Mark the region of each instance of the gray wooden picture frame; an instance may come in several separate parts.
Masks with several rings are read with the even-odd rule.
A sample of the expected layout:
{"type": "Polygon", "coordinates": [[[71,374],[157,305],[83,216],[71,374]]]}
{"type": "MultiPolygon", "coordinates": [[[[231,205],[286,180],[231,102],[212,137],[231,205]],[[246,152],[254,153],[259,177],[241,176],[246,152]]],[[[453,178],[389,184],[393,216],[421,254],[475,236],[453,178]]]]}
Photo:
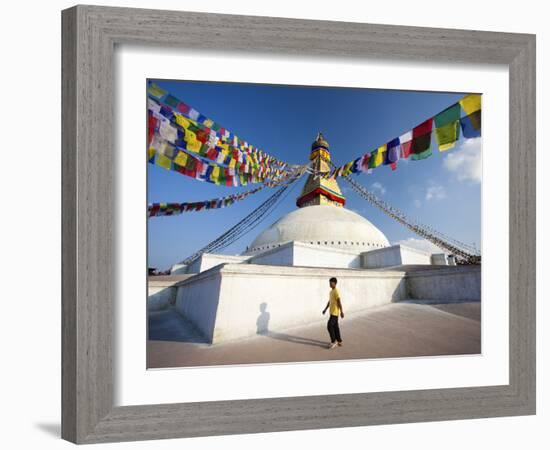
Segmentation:
{"type": "Polygon", "coordinates": [[[352,23],[89,6],[76,6],[62,12],[62,438],[77,443],[88,443],[280,431],[535,414],[535,35],[352,23]],[[510,266],[509,289],[509,384],[495,386],[225,401],[126,406],[114,406],[113,385],[114,242],[113,204],[114,200],[113,141],[114,116],[113,59],[115,45],[128,43],[210,50],[315,55],[326,57],[369,58],[507,65],[509,69],[510,216],[509,221],[510,266]]]}

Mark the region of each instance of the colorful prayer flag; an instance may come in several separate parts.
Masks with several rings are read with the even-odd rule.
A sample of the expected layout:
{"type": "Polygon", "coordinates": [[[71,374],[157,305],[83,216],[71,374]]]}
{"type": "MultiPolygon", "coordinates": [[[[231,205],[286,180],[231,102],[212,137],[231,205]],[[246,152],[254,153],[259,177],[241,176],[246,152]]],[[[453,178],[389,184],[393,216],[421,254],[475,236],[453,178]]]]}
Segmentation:
{"type": "Polygon", "coordinates": [[[473,138],[481,136],[481,110],[478,110],[469,115],[462,118],[460,120],[461,127],[464,138],[473,138]]]}
{"type": "Polygon", "coordinates": [[[385,154],[387,148],[386,144],[384,144],[372,152],[371,151],[371,156],[369,160],[369,169],[375,168],[379,166],[384,162],[385,154]]]}
{"type": "Polygon", "coordinates": [[[169,94],[165,97],[164,102],[164,103],[171,107],[171,108],[175,108],[178,106],[179,100],[171,95],[169,94]]]}
{"type": "Polygon", "coordinates": [[[399,137],[399,140],[401,148],[401,158],[406,159],[409,157],[412,150],[412,131],[408,131],[410,132],[405,133],[399,137]]]}
{"type": "Polygon", "coordinates": [[[457,120],[437,128],[436,128],[435,132],[436,136],[436,140],[438,145],[439,151],[445,151],[450,149],[454,147],[458,139],[459,135],[459,121],[457,120]]]}
{"type": "Polygon", "coordinates": [[[459,137],[460,104],[456,103],[438,114],[434,118],[436,137],[439,151],[444,151],[454,147],[455,144],[459,137]]]}
{"type": "Polygon", "coordinates": [[[188,158],[188,156],[185,152],[181,151],[178,151],[178,152],[175,158],[174,157],[174,162],[180,166],[186,166],[188,158]]]}
{"type": "Polygon", "coordinates": [[[388,164],[391,164],[397,162],[400,157],[400,138],[396,138],[392,140],[387,144],[388,151],[387,149],[387,155],[386,159],[388,164]]]}
{"type": "Polygon", "coordinates": [[[469,115],[481,109],[481,94],[470,94],[458,101],[462,107],[467,115],[469,115]]]}
{"type": "Polygon", "coordinates": [[[159,99],[163,97],[167,92],[156,85],[154,84],[150,84],[147,89],[148,93],[154,97],[159,99]]]}
{"type": "Polygon", "coordinates": [[[431,142],[431,134],[433,122],[432,118],[425,121],[413,129],[412,132],[413,138],[412,142],[411,157],[413,160],[424,159],[431,156],[431,150],[430,146],[431,142]]]}
{"type": "Polygon", "coordinates": [[[171,170],[172,166],[172,162],[169,158],[162,154],[157,153],[156,158],[156,165],[157,165],[166,169],[171,170]]]}

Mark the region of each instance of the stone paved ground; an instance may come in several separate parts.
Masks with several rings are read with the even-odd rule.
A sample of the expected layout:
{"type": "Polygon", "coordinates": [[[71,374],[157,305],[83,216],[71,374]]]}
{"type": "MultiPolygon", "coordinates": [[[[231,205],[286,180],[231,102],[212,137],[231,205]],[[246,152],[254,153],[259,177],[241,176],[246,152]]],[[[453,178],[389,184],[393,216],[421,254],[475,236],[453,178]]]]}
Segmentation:
{"type": "Polygon", "coordinates": [[[328,336],[325,319],[317,323],[303,327],[283,330],[270,330],[267,335],[256,336],[238,341],[214,345],[206,344],[188,322],[172,309],[150,313],[148,351],[148,368],[287,362],[425,356],[476,354],[481,352],[480,303],[468,303],[434,304],[404,302],[390,304],[340,319],[343,346],[327,350],[328,336]]]}

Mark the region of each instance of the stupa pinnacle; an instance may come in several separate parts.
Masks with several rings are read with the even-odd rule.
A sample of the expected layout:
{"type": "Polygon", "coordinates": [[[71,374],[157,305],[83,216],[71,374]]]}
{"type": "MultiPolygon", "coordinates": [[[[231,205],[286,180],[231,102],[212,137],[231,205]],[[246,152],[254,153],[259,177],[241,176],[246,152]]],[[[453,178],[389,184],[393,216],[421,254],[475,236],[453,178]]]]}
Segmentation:
{"type": "MultiPolygon", "coordinates": [[[[296,203],[298,207],[303,207],[315,205],[330,205],[339,207],[343,207],[345,203],[345,199],[335,178],[323,178],[310,174],[296,203]]],[[[317,172],[322,172],[326,173],[330,171],[330,167],[328,161],[330,161],[330,156],[329,145],[323,136],[321,132],[319,132],[316,139],[312,144],[309,158],[312,162],[312,168],[317,172]]]]}

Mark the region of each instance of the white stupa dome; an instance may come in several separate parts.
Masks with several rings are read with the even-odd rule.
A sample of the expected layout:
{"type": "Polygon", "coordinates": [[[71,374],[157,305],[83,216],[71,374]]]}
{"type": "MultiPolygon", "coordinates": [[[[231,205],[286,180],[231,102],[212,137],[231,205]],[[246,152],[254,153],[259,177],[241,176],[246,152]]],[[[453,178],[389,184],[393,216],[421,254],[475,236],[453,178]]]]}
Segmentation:
{"type": "Polygon", "coordinates": [[[295,241],[311,244],[350,250],[356,250],[361,252],[389,246],[389,242],[385,235],[369,221],[360,215],[348,209],[327,205],[313,205],[300,208],[289,213],[281,218],[257,236],[247,250],[248,254],[260,252],[279,246],[284,243],[295,241]]]}

